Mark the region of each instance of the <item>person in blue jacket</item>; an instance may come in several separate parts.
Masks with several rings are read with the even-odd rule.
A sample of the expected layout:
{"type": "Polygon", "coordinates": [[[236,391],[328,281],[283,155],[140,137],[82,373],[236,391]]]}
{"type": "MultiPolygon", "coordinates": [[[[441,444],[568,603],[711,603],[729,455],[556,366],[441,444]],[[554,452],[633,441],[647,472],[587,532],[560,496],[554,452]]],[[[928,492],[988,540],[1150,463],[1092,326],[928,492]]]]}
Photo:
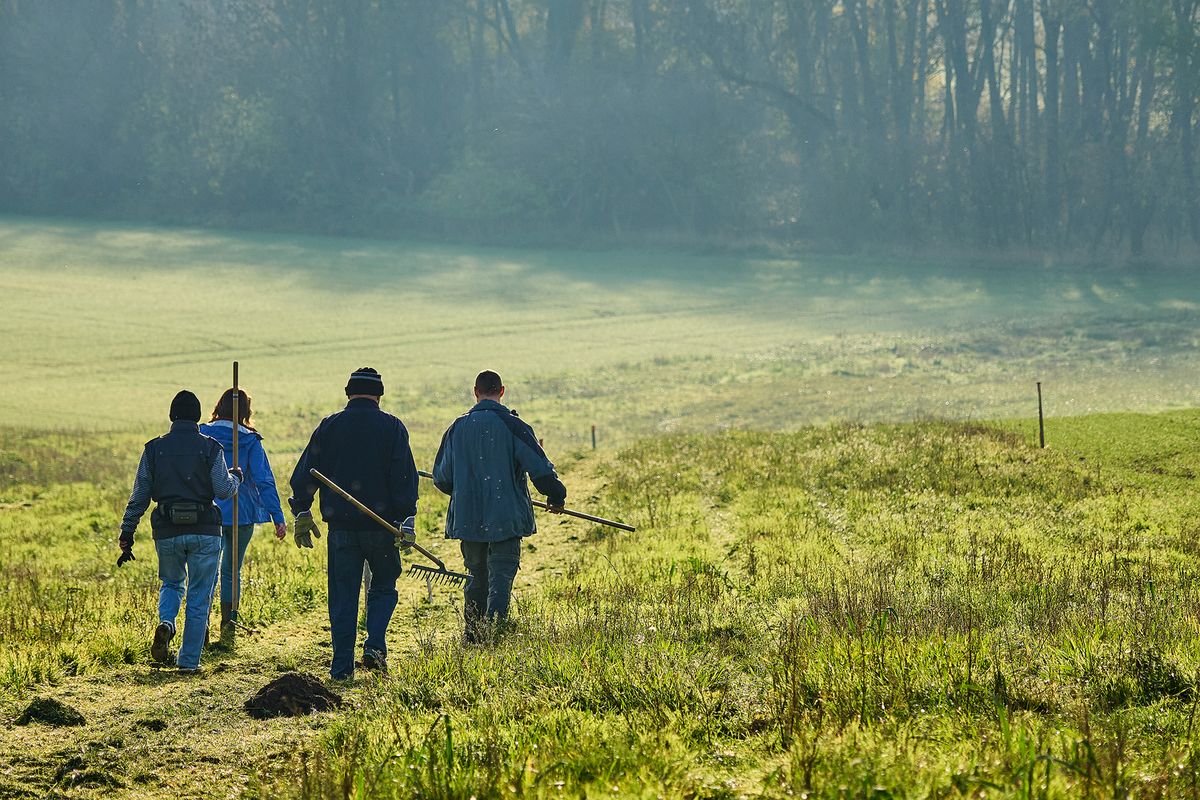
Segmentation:
{"type": "Polygon", "coordinates": [[[533,429],[500,402],[506,390],[498,373],[487,369],[477,376],[474,387],[475,406],[451,425],[442,438],[433,469],[435,487],[451,497],[446,522],[446,538],[459,540],[465,566],[471,576],[464,589],[465,641],[476,644],[485,638],[489,625],[507,620],[512,587],[519,565],[522,538],[537,532],[526,475],[544,496],[551,512],[562,512],[567,492],[539,443],[533,429]]]}
{"type": "MultiPolygon", "coordinates": [[[[244,474],[244,482],[237,493],[239,505],[237,569],[233,569],[233,535],[232,498],[216,501],[221,513],[222,533],[222,550],[220,572],[220,596],[221,636],[227,639],[235,633],[237,613],[233,606],[235,580],[240,598],[240,574],[246,551],[256,524],[273,522],[277,539],[285,538],[287,530],[274,476],[262,441],[263,437],[251,424],[252,414],[251,397],[246,391],[238,389],[238,463],[244,474]]],[[[222,447],[227,464],[232,465],[233,416],[233,388],[223,393],[215,406],[208,423],[200,425],[200,432],[216,440],[222,447]]]]}
{"type": "Polygon", "coordinates": [[[323,419],[313,433],[292,474],[290,506],[295,516],[293,537],[298,548],[313,548],[313,537],[321,535],[311,510],[315,495],[320,490],[319,512],[330,528],[327,543],[328,605],[333,653],[330,674],[336,680],[349,680],[354,676],[360,590],[366,565],[372,574],[366,594],[366,638],[363,644],[362,667],[387,674],[386,631],[398,601],[396,582],[401,573],[400,552],[413,543],[418,496],[418,476],[406,429],[400,419],[380,409],[380,399],[385,390],[381,375],[373,368],[363,367],[352,373],[345,387],[346,408],[323,419]],[[339,495],[322,487],[309,471],[315,468],[385,520],[393,521],[402,536],[396,537],[339,495]]]}

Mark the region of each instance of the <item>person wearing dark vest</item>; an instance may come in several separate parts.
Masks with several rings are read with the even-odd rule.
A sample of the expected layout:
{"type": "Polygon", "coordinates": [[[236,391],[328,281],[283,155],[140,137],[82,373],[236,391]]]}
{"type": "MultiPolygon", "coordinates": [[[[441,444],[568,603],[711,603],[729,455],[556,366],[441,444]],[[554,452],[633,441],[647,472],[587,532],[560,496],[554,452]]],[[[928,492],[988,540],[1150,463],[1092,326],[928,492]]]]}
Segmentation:
{"type": "Polygon", "coordinates": [[[152,500],[156,503],[150,519],[159,565],[159,620],[150,649],[153,661],[168,666],[171,662],[169,644],[176,632],[176,621],[186,593],[185,625],[176,664],[181,673],[198,673],[200,656],[207,629],[221,549],[221,513],[213,500],[233,497],[242,479],[240,469],[228,470],[220,443],[199,432],[200,402],[194,394],[184,389],[176,395],[170,406],[170,432],[145,444],[120,530],[118,567],[134,559],[133,548],[136,528],[152,500]]]}
{"type": "Polygon", "coordinates": [[[385,389],[380,374],[372,368],[362,367],[351,375],[345,389],[348,400],[346,408],[323,419],[312,435],[289,481],[293,494],[288,502],[295,516],[293,534],[297,547],[313,548],[313,537],[321,535],[310,511],[316,492],[320,489],[319,513],[328,526],[328,605],[333,652],[330,673],[335,680],[350,680],[354,674],[360,587],[366,565],[372,575],[366,595],[366,638],[363,646],[362,667],[387,674],[386,630],[398,601],[396,582],[401,573],[400,550],[413,540],[418,496],[418,477],[406,429],[400,419],[381,410],[379,403],[385,389]],[[398,539],[342,497],[322,487],[309,471],[315,468],[403,532],[398,539]]]}
{"type": "Polygon", "coordinates": [[[484,641],[491,627],[501,624],[508,618],[512,587],[519,565],[522,538],[537,532],[526,476],[545,497],[551,513],[561,513],[567,493],[531,427],[500,402],[506,390],[498,373],[487,369],[478,375],[473,389],[477,404],[452,424],[444,434],[432,469],[436,488],[450,496],[445,537],[459,540],[464,562],[470,577],[464,588],[465,640],[468,644],[484,641]]]}

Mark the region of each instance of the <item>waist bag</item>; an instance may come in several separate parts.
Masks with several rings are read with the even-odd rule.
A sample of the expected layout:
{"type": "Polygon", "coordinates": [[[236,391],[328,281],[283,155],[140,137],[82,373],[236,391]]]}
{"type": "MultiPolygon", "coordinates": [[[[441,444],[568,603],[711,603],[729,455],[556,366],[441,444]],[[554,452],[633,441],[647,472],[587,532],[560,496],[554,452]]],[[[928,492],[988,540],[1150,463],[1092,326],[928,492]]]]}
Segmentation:
{"type": "Polygon", "coordinates": [[[168,518],[173,525],[181,526],[198,525],[204,508],[200,503],[192,502],[177,502],[172,504],[166,509],[168,518]]]}

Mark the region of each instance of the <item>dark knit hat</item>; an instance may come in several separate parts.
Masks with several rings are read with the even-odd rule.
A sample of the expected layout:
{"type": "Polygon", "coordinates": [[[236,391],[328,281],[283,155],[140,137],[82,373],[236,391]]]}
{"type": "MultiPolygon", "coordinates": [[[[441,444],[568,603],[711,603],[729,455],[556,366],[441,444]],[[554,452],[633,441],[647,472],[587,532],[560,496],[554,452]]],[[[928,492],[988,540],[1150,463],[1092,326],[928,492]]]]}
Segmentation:
{"type": "Polygon", "coordinates": [[[170,421],[184,420],[195,422],[199,422],[201,414],[201,405],[197,396],[188,390],[181,390],[172,400],[170,408],[170,421]]]}
{"type": "Polygon", "coordinates": [[[358,395],[368,395],[379,397],[384,394],[384,387],[381,376],[375,369],[368,367],[362,367],[352,373],[346,386],[345,391],[347,396],[358,395]]]}

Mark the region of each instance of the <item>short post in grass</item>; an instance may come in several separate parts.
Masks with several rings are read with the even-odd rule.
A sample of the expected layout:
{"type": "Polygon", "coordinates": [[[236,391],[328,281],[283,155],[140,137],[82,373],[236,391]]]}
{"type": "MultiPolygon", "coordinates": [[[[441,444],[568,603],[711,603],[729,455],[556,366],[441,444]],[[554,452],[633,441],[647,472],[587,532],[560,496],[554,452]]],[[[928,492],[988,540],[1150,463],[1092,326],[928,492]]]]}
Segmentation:
{"type": "Polygon", "coordinates": [[[597,446],[596,429],[596,425],[592,423],[591,428],[591,439],[592,449],[595,450],[597,446]]]}
{"type": "Polygon", "coordinates": [[[1044,422],[1042,394],[1042,386],[1041,381],[1037,382],[1038,405],[1039,427],[1039,441],[1040,447],[1044,449],[1045,445],[1044,422]]]}

